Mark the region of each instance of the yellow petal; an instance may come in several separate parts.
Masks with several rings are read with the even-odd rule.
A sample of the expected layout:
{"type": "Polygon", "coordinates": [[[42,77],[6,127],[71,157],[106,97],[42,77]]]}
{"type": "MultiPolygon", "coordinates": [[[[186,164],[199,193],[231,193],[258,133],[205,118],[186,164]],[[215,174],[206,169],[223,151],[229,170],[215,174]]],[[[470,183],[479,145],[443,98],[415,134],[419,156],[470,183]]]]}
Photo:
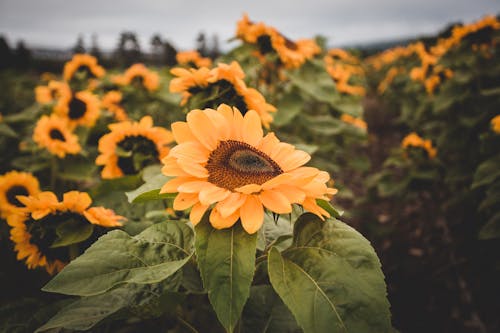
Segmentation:
{"type": "Polygon", "coordinates": [[[274,190],[278,191],[282,194],[287,197],[288,201],[291,203],[302,203],[305,199],[306,197],[305,192],[296,187],[292,185],[286,184],[282,184],[277,186],[274,190]]]}
{"type": "Polygon", "coordinates": [[[187,193],[179,193],[174,200],[173,205],[173,209],[181,211],[186,209],[190,207],[199,202],[197,194],[187,193]]]}
{"type": "Polygon", "coordinates": [[[216,207],[223,218],[227,217],[232,214],[241,207],[241,205],[245,202],[246,198],[246,196],[239,193],[231,193],[227,198],[217,203],[216,207]]]}
{"type": "Polygon", "coordinates": [[[204,188],[211,187],[210,183],[209,183],[205,181],[189,181],[191,182],[186,182],[179,186],[178,189],[179,192],[192,193],[198,193],[204,189],[204,188]]]}
{"type": "Polygon", "coordinates": [[[250,110],[245,114],[243,122],[243,126],[242,131],[243,141],[255,147],[258,146],[263,137],[263,131],[260,118],[258,114],[254,110],[250,110]]]}
{"type": "Polygon", "coordinates": [[[281,184],[287,183],[291,183],[290,182],[293,178],[290,174],[284,173],[283,173],[279,175],[262,184],[262,189],[266,190],[271,189],[281,184]]]}
{"type": "Polygon", "coordinates": [[[235,189],[235,191],[237,191],[246,194],[250,194],[259,192],[262,188],[261,185],[255,184],[249,184],[235,189]]]}
{"type": "MultiPolygon", "coordinates": [[[[228,197],[231,192],[225,189],[212,185],[213,186],[208,186],[203,189],[203,190],[199,192],[199,200],[202,204],[209,205],[210,205],[216,202],[223,200],[228,197]]],[[[209,184],[211,183],[206,183],[209,184]]]]}
{"type": "Polygon", "coordinates": [[[192,133],[187,123],[185,122],[175,122],[171,124],[171,127],[172,131],[175,141],[179,144],[190,141],[197,141],[195,136],[192,133]]]}
{"type": "Polygon", "coordinates": [[[252,195],[249,195],[243,205],[240,209],[240,216],[242,225],[245,230],[250,234],[254,233],[261,228],[264,218],[264,211],[263,206],[259,199],[252,195]]]}
{"type": "Polygon", "coordinates": [[[210,152],[204,147],[196,141],[189,141],[191,142],[186,142],[178,145],[171,149],[169,155],[178,158],[188,158],[196,163],[203,163],[207,162],[210,152]]]}
{"type": "Polygon", "coordinates": [[[192,208],[190,214],[190,220],[193,225],[197,225],[201,220],[204,214],[208,208],[209,207],[208,205],[204,205],[200,203],[196,203],[192,208]]]}
{"type": "Polygon", "coordinates": [[[212,226],[216,229],[220,229],[229,228],[233,226],[237,221],[239,216],[238,211],[233,214],[225,218],[222,217],[219,212],[215,209],[213,209],[210,215],[209,219],[212,226]]]}
{"type": "Polygon", "coordinates": [[[206,168],[199,164],[187,158],[177,159],[178,164],[182,169],[184,171],[188,174],[199,178],[206,178],[210,175],[209,174],[206,168]]]}
{"type": "Polygon", "coordinates": [[[280,163],[281,168],[286,172],[297,168],[307,163],[311,158],[311,156],[307,153],[303,151],[297,150],[294,151],[287,156],[281,158],[280,163]]]}
{"type": "Polygon", "coordinates": [[[281,214],[289,213],[293,210],[290,202],[287,197],[283,194],[277,191],[270,190],[266,190],[259,193],[259,198],[264,206],[270,210],[276,213],[281,214]]]}
{"type": "Polygon", "coordinates": [[[218,144],[218,136],[216,132],[216,128],[212,124],[210,119],[203,111],[199,110],[193,110],[187,114],[187,119],[188,125],[193,135],[197,138],[199,142],[211,151],[215,150],[218,144]]]}

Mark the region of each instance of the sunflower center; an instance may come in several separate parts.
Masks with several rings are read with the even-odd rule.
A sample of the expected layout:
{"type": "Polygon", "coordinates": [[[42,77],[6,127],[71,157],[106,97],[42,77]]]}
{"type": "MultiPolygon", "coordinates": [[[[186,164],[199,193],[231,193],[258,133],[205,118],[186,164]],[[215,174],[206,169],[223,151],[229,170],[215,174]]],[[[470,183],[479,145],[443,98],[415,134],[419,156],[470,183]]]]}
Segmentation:
{"type": "Polygon", "coordinates": [[[288,49],[296,51],[298,48],[297,44],[294,42],[285,37],[285,45],[288,49]]]}
{"type": "Polygon", "coordinates": [[[209,84],[208,87],[199,87],[198,85],[187,90],[192,94],[204,94],[199,100],[206,101],[201,105],[194,106],[201,109],[208,108],[216,109],[222,103],[236,107],[244,116],[248,110],[247,105],[243,96],[239,95],[232,83],[226,80],[219,80],[219,81],[209,84]]]}
{"type": "Polygon", "coordinates": [[[262,54],[266,54],[272,52],[273,50],[271,39],[272,38],[268,35],[262,35],[257,38],[257,44],[259,48],[259,52],[262,54]]]}
{"type": "Polygon", "coordinates": [[[86,103],[80,99],[76,97],[73,97],[70,102],[69,105],[69,112],[68,114],[69,118],[74,120],[82,118],[85,115],[87,107],[86,108],[86,103]]]}
{"type": "Polygon", "coordinates": [[[232,190],[239,187],[250,184],[256,184],[260,185],[284,172],[277,163],[264,153],[252,146],[243,142],[231,140],[221,141],[216,149],[210,155],[206,167],[209,173],[208,181],[220,187],[232,190]]]}
{"type": "Polygon", "coordinates": [[[38,247],[39,252],[47,257],[50,261],[59,260],[63,262],[69,262],[70,260],[68,249],[66,246],[60,247],[52,247],[52,245],[59,237],[56,229],[63,223],[72,220],[77,226],[89,223],[85,217],[79,214],[71,212],[60,213],[50,214],[39,220],[30,219],[26,221],[27,232],[31,235],[30,242],[38,247]]]}
{"type": "Polygon", "coordinates": [[[76,73],[83,76],[87,78],[94,78],[96,77],[91,70],[87,65],[82,65],[77,68],[76,73]]]}
{"type": "Polygon", "coordinates": [[[131,80],[131,84],[135,86],[139,86],[142,87],[144,86],[144,77],[141,75],[135,75],[131,80]]]}
{"type": "Polygon", "coordinates": [[[24,186],[20,185],[16,185],[11,187],[6,191],[6,197],[8,202],[13,205],[19,207],[24,207],[24,205],[15,197],[18,195],[26,195],[24,196],[30,195],[28,191],[24,186]]]}
{"type": "Polygon", "coordinates": [[[135,174],[145,167],[152,164],[159,163],[159,153],[155,143],[151,140],[143,136],[128,136],[117,144],[118,166],[125,175],[135,174]]]}
{"type": "Polygon", "coordinates": [[[51,131],[49,133],[50,138],[54,140],[65,141],[65,138],[61,131],[58,129],[51,129],[51,131]]]}

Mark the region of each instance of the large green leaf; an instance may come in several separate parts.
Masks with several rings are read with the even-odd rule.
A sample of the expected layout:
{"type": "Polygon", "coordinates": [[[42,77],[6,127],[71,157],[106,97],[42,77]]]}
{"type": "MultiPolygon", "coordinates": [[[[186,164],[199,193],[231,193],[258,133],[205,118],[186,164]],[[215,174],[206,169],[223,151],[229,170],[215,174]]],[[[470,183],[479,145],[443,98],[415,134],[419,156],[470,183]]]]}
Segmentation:
{"type": "Polygon", "coordinates": [[[303,103],[302,99],[297,91],[293,90],[284,96],[277,102],[276,106],[278,111],[275,113],[274,118],[272,125],[279,127],[287,124],[298,114],[302,111],[303,103]]]}
{"type": "Polygon", "coordinates": [[[51,248],[63,247],[66,246],[82,242],[91,236],[94,229],[94,225],[89,223],[83,223],[80,221],[74,219],[70,219],[63,222],[57,226],[56,230],[57,237],[51,245],[51,248]]]}
{"type": "Polygon", "coordinates": [[[169,221],[153,225],[136,236],[132,237],[120,230],[114,230],[103,236],[96,242],[82,255],[68,265],[43,288],[44,291],[55,292],[71,295],[87,296],[98,295],[118,285],[126,283],[148,284],[162,281],[176,272],[188,261],[193,252],[194,233],[183,221],[169,221]]]}
{"type": "Polygon", "coordinates": [[[281,253],[273,247],[269,253],[268,266],[269,276],[273,287],[294,315],[299,325],[307,332],[347,332],[380,333],[392,331],[390,318],[389,305],[386,296],[386,288],[379,260],[369,242],[353,229],[342,222],[332,219],[322,221],[315,215],[306,212],[295,224],[294,237],[294,245],[281,253]]]}
{"type": "Polygon", "coordinates": [[[208,292],[208,296],[219,320],[228,332],[232,332],[239,319],[244,305],[249,296],[250,286],[254,275],[257,234],[251,235],[245,232],[239,222],[231,228],[218,230],[213,228],[208,221],[208,216],[206,215],[196,227],[196,254],[204,286],[208,292]]]}
{"type": "Polygon", "coordinates": [[[160,173],[150,178],[142,185],[138,188],[132,191],[126,193],[128,199],[130,203],[139,203],[154,200],[158,200],[162,199],[175,197],[176,194],[164,193],[166,194],[160,194],[160,189],[171,177],[166,176],[160,173]]]}
{"type": "Polygon", "coordinates": [[[334,82],[330,76],[326,71],[323,62],[314,60],[307,61],[307,62],[297,70],[288,71],[287,74],[293,84],[302,91],[306,93],[309,97],[321,102],[329,103],[334,106],[338,96],[334,82]]]}

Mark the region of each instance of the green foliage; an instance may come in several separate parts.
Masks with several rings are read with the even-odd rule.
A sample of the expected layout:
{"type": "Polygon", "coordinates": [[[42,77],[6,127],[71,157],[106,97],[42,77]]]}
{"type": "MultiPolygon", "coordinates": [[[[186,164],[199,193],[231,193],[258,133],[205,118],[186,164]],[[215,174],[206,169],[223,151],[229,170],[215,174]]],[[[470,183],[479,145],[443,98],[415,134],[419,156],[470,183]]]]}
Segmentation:
{"type": "Polygon", "coordinates": [[[269,253],[268,266],[270,279],[273,287],[289,308],[305,332],[392,332],[390,314],[383,274],[380,268],[380,263],[370,243],[354,230],[343,223],[333,219],[322,221],[315,215],[307,213],[300,217],[295,224],[293,246],[281,253],[273,247],[269,253]]]}
{"type": "Polygon", "coordinates": [[[99,295],[116,286],[124,284],[150,284],[162,281],[174,274],[188,261],[193,253],[194,236],[192,230],[182,221],[168,221],[152,226],[136,236],[131,237],[121,230],[114,230],[103,236],[96,242],[82,255],[68,265],[43,288],[44,291],[61,293],[69,295],[88,296],[99,295]]]}
{"type": "Polygon", "coordinates": [[[208,221],[208,215],[196,226],[196,255],[204,286],[208,293],[209,299],[220,321],[228,332],[232,332],[240,317],[244,305],[250,294],[250,286],[253,278],[257,236],[256,234],[250,235],[244,231],[240,223],[229,229],[218,230],[213,228],[208,221]]]}

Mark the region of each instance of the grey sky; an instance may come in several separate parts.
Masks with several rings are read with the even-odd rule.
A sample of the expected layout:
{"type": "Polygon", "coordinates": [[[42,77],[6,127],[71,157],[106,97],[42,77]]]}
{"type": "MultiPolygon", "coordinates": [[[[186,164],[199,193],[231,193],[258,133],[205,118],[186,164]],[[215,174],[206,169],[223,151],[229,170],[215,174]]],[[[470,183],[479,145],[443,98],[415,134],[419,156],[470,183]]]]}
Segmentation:
{"type": "Polygon", "coordinates": [[[144,0],[140,1],[124,0],[117,1],[95,0],[76,1],[72,0],[0,0],[0,34],[6,34],[12,46],[17,39],[24,39],[29,45],[68,48],[74,45],[78,34],[83,34],[88,47],[91,34],[96,32],[100,47],[110,49],[116,46],[119,33],[125,30],[135,31],[138,35],[143,48],[148,48],[151,35],[158,33],[181,49],[193,48],[197,34],[202,30],[209,36],[215,33],[219,35],[221,46],[226,49],[235,45],[225,42],[233,35],[242,13],[247,12],[253,21],[262,21],[277,28],[289,38],[308,38],[318,34],[327,37],[330,45],[341,45],[383,40],[437,32],[450,22],[459,21],[471,22],[487,14],[500,14],[500,0],[376,0],[259,0],[249,1],[227,0],[198,1],[192,0],[144,0]]]}

